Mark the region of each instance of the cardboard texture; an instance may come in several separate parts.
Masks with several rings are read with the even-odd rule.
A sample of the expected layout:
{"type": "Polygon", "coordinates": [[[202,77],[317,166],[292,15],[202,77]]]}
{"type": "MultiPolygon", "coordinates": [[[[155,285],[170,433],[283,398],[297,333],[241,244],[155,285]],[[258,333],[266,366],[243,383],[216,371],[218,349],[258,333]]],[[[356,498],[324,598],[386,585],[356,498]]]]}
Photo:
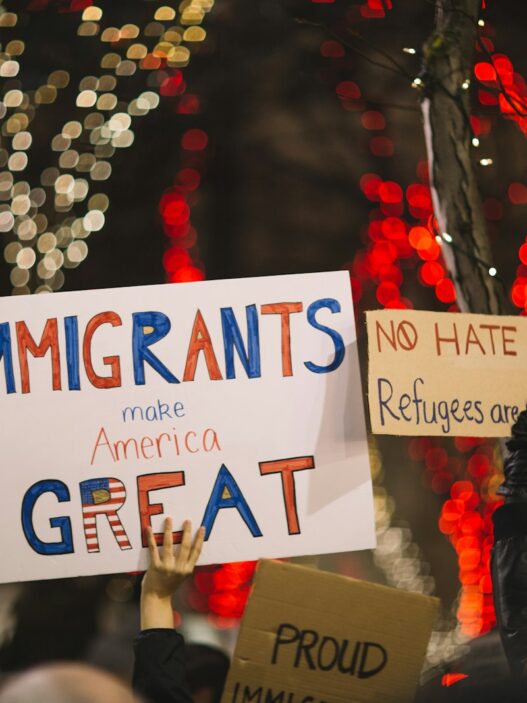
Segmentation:
{"type": "Polygon", "coordinates": [[[255,582],[243,620],[221,703],[409,703],[413,698],[439,604],[438,599],[410,593],[296,565],[263,560],[258,566],[255,582]]]}
{"type": "Polygon", "coordinates": [[[149,523],[159,535],[165,515],[172,515],[176,532],[186,518],[208,530],[200,563],[206,563],[365,549],[375,545],[372,495],[353,310],[348,273],[328,273],[62,293],[51,296],[21,296],[0,300],[0,438],[3,478],[0,517],[0,582],[144,570],[149,560],[143,530],[149,523]]]}
{"type": "Polygon", "coordinates": [[[440,435],[490,437],[510,437],[511,427],[527,403],[527,320],[521,317],[441,313],[406,310],[367,311],[368,347],[369,353],[368,392],[372,432],[379,434],[423,436],[440,435]]]}

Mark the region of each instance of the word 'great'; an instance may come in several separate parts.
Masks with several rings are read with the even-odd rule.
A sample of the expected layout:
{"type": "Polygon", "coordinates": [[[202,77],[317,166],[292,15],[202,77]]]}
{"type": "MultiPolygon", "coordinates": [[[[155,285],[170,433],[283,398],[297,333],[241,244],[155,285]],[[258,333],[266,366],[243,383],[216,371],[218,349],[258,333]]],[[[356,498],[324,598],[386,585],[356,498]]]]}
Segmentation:
{"type": "MultiPolygon", "coordinates": [[[[87,479],[79,483],[84,536],[88,553],[100,552],[97,517],[106,518],[120,550],[132,549],[132,545],[126,528],[118,513],[127,500],[127,488],[121,480],[113,477],[87,479]]],[[[46,495],[53,495],[59,503],[69,503],[71,499],[70,490],[64,482],[57,479],[44,479],[31,485],[23,497],[21,514],[23,533],[30,547],[40,555],[56,555],[75,553],[71,519],[68,515],[54,516],[49,519],[49,526],[58,530],[59,538],[54,541],[45,540],[38,535],[34,523],[33,514],[39,500],[46,495]]],[[[217,475],[200,524],[205,527],[205,540],[208,540],[219,512],[225,509],[235,509],[254,538],[263,537],[262,532],[245,496],[230,470],[222,463],[217,475]]],[[[314,455],[298,457],[259,462],[259,472],[262,477],[272,475],[279,477],[287,529],[289,535],[302,534],[296,500],[295,473],[315,469],[314,455]]],[[[165,513],[164,504],[150,502],[150,493],[160,490],[185,488],[186,476],[183,470],[167,472],[144,474],[136,477],[138,507],[142,546],[147,547],[146,528],[151,526],[151,517],[165,513]]],[[[174,544],[181,541],[182,531],[174,531],[174,544]]],[[[164,533],[155,533],[157,544],[162,544],[164,533]]]]}

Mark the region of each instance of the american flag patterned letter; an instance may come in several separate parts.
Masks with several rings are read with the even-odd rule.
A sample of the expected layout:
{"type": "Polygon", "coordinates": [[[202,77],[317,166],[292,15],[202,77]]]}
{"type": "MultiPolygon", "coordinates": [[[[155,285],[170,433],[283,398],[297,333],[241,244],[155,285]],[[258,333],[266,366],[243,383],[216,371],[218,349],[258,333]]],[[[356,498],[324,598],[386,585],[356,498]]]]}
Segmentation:
{"type": "Polygon", "coordinates": [[[121,550],[131,549],[131,545],[125,530],[117,513],[126,500],[126,489],[122,482],[113,478],[103,478],[84,481],[80,483],[84,530],[88,552],[100,552],[96,519],[98,515],[105,515],[121,550]]]}

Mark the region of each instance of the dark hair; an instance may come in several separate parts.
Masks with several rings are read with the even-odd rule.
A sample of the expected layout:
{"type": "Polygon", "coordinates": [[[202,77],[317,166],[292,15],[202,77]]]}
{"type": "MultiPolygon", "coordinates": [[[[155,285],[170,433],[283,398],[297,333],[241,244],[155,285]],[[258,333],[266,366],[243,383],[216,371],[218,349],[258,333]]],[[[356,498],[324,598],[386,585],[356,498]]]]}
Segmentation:
{"type": "Polygon", "coordinates": [[[192,694],[204,688],[210,688],[213,692],[213,703],[220,703],[221,698],[230,663],[228,656],[221,650],[208,645],[198,644],[190,644],[185,647],[186,655],[186,669],[187,681],[192,694]]]}

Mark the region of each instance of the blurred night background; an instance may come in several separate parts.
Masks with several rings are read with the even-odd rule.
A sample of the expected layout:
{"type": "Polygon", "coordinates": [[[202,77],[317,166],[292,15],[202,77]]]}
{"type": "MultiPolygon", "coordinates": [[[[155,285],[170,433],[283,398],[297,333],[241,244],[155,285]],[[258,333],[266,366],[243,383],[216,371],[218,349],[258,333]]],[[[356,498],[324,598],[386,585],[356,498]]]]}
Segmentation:
{"type": "MultiPolygon", "coordinates": [[[[411,85],[420,72],[420,49],[434,26],[434,3],[423,0],[185,0],[181,3],[128,0],[3,0],[0,4],[0,241],[0,295],[10,295],[344,269],[350,271],[365,370],[364,310],[385,306],[456,311],[456,296],[435,237],[418,88],[411,85]]],[[[495,623],[488,563],[501,462],[495,443],[473,439],[381,438],[370,439],[379,543],[376,552],[333,555],[318,558],[319,567],[440,597],[444,608],[428,654],[428,668],[459,658],[471,637],[489,638],[495,623]]],[[[519,104],[527,106],[525,37],[527,5],[510,0],[488,0],[481,19],[473,73],[470,78],[473,154],[494,255],[489,265],[506,289],[511,313],[523,313],[526,304],[527,248],[524,221],[527,202],[526,146],[527,120],[497,94],[498,76],[519,104]]],[[[132,661],[131,640],[138,629],[137,576],[119,575],[0,586],[0,670],[9,672],[47,659],[84,658],[127,676],[132,661]]],[[[207,638],[231,648],[255,565],[244,563],[200,569],[182,595],[177,616],[191,639],[207,638]]]]}

